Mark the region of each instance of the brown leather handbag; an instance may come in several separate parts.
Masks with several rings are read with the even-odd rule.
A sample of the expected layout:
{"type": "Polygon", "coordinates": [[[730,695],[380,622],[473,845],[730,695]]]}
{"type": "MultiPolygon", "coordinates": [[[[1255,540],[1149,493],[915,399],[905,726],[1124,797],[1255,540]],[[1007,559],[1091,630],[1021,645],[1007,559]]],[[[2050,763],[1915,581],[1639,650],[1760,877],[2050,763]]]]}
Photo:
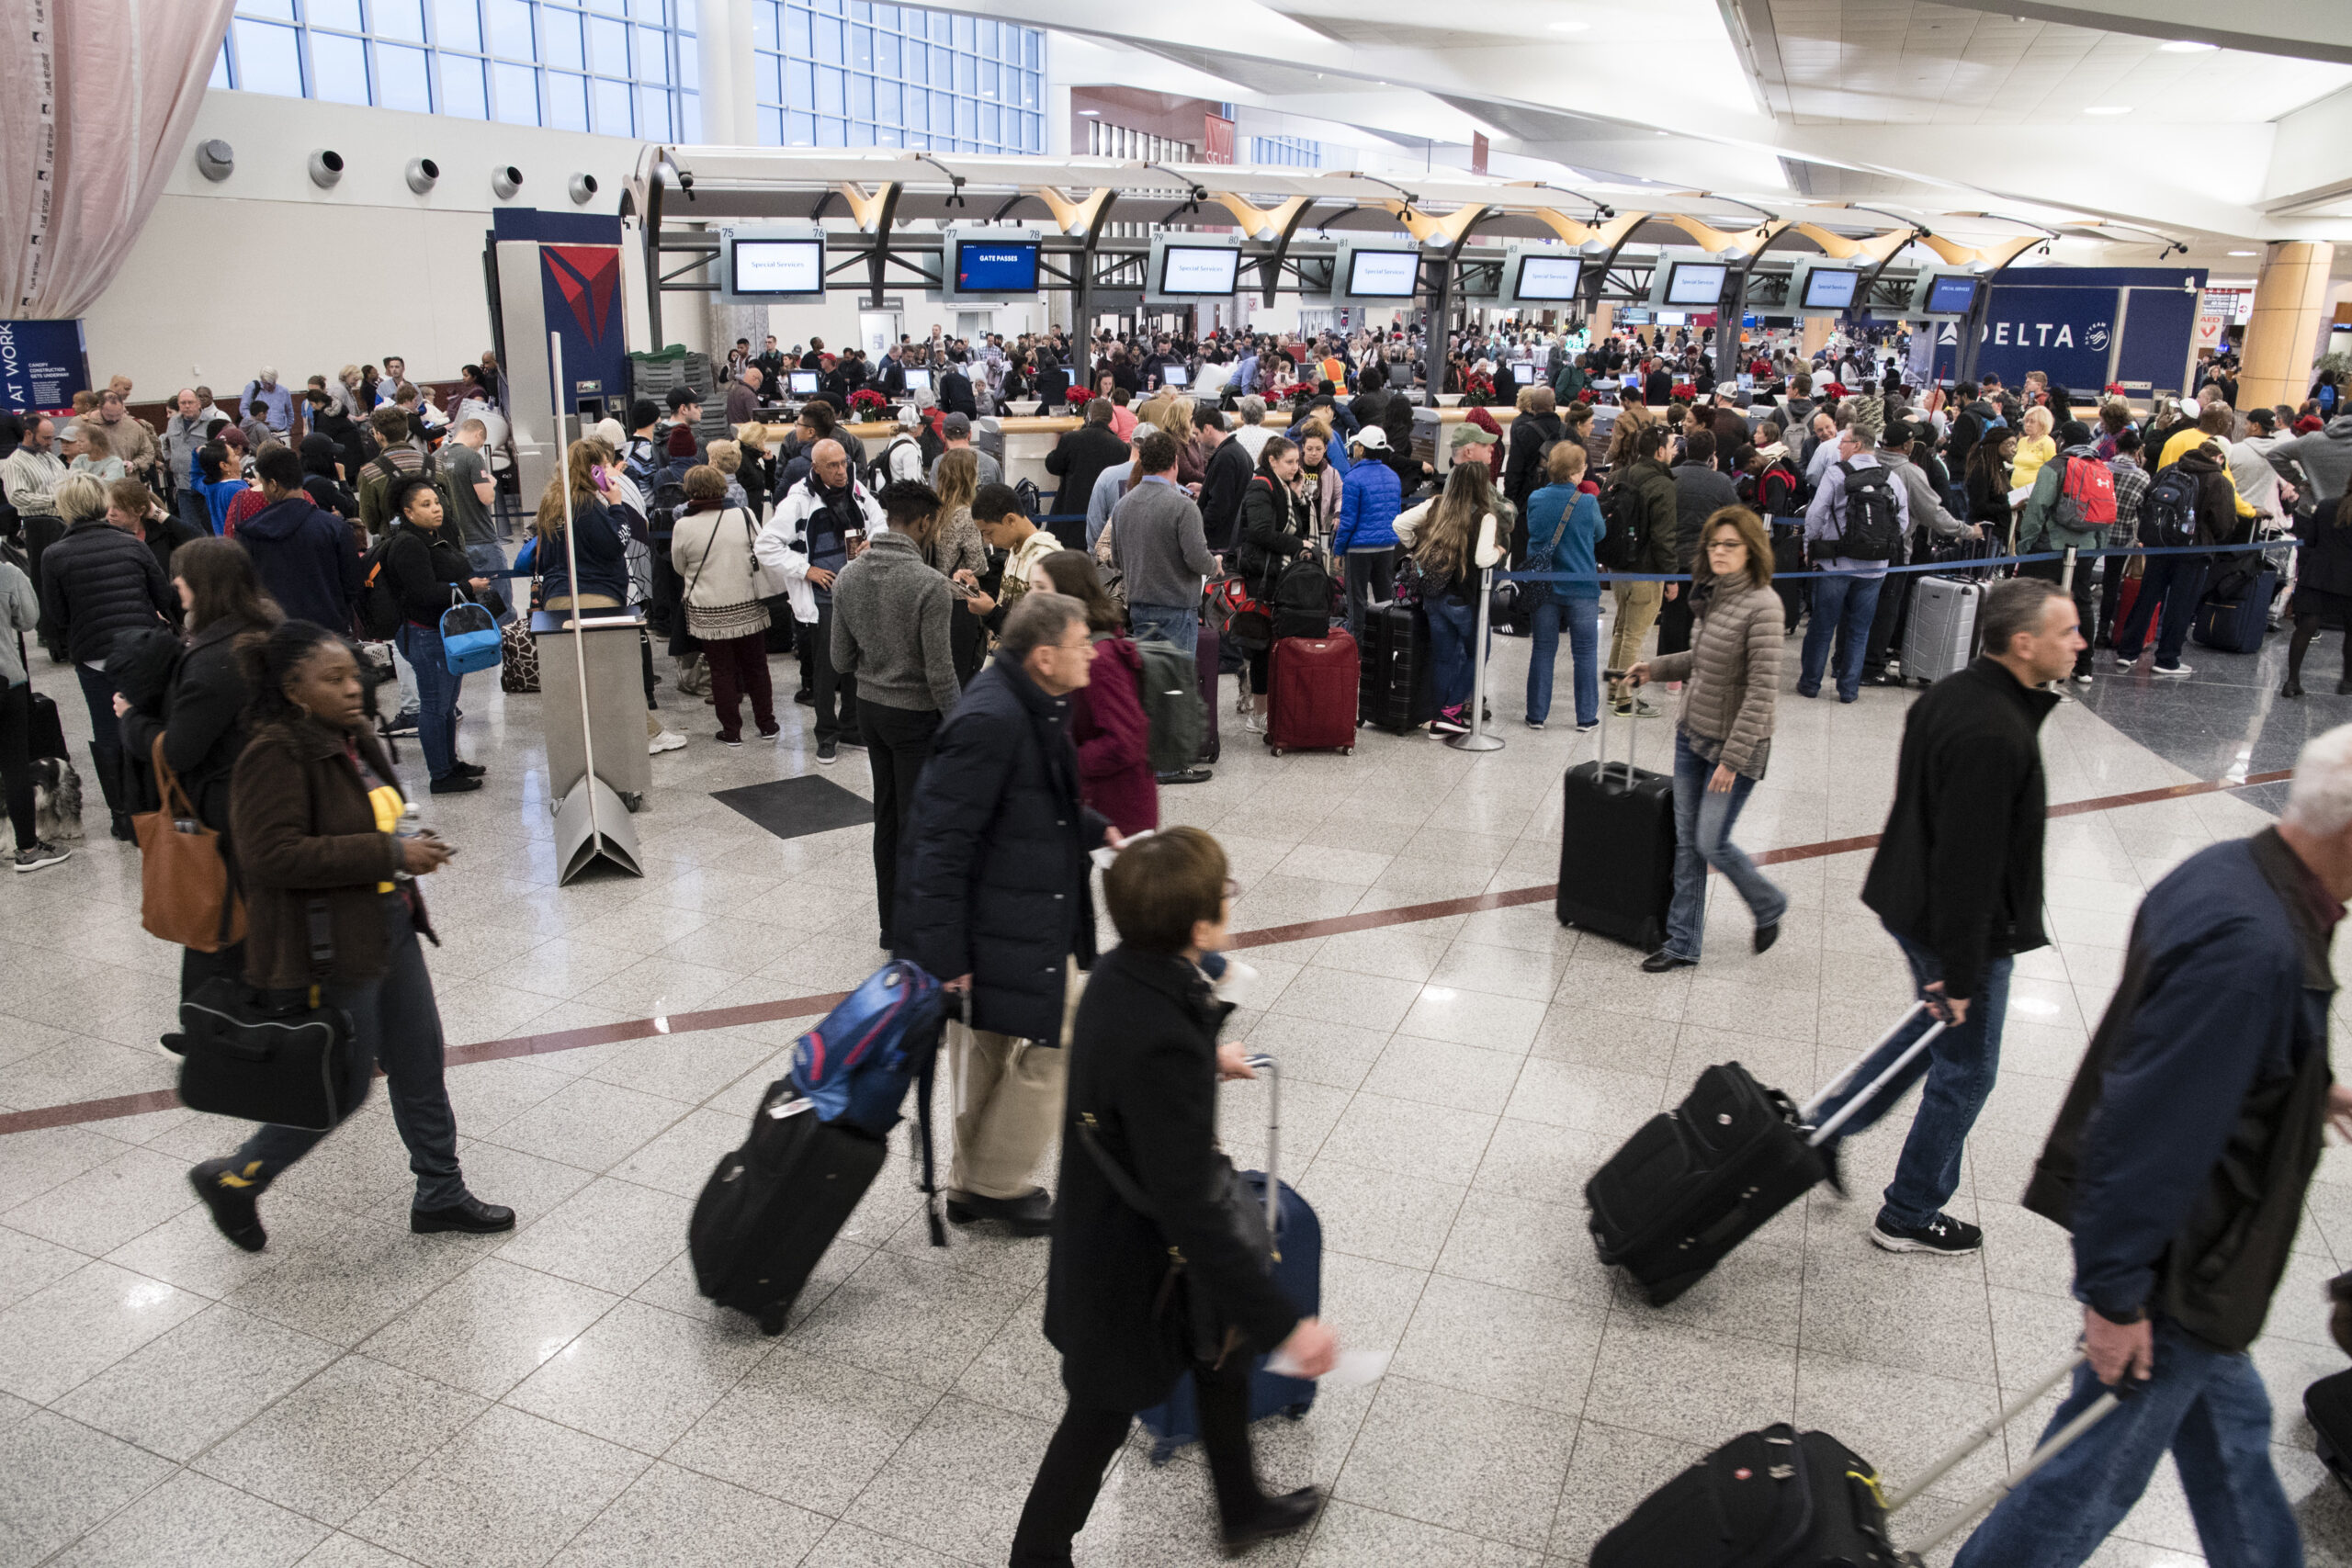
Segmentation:
{"type": "Polygon", "coordinates": [[[244,941],[246,915],[216,831],[204,825],[164,756],[164,737],[159,734],[153,744],[152,761],[161,804],[159,810],[133,815],[133,825],[142,859],[142,926],[150,934],[199,952],[213,953],[244,941]]]}

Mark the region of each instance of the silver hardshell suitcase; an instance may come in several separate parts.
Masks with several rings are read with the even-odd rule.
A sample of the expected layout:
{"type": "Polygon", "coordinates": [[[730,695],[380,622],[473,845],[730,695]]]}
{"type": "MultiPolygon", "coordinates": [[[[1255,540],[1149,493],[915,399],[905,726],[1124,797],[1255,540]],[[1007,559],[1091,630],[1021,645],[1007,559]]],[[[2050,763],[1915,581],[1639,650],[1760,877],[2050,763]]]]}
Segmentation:
{"type": "Polygon", "coordinates": [[[1922,575],[1913,589],[1901,654],[1901,671],[1905,680],[1928,684],[1964,667],[1973,654],[1978,610],[1984,592],[1984,584],[1932,575],[1922,575]]]}

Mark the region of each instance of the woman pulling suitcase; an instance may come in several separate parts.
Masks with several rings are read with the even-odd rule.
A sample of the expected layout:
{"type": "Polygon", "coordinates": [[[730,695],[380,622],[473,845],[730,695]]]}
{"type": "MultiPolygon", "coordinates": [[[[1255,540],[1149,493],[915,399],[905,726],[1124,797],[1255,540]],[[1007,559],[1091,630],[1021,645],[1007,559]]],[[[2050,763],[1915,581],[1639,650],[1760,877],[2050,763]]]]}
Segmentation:
{"type": "Polygon", "coordinates": [[[1772,550],[1759,517],[1745,508],[1730,506],[1709,516],[1693,570],[1692,600],[1698,628],[1691,649],[1634,666],[1628,676],[1634,686],[1649,680],[1686,682],[1678,721],[1674,785],[1677,839],[1674,886],[1664,945],[1643,960],[1643,970],[1657,974],[1699,963],[1703,933],[1707,867],[1723,870],[1755,918],[1754,949],[1760,953],[1775,942],[1789,899],[1730,839],[1732,828],[1769,759],[1783,637],[1781,601],[1771,589],[1772,550]]]}

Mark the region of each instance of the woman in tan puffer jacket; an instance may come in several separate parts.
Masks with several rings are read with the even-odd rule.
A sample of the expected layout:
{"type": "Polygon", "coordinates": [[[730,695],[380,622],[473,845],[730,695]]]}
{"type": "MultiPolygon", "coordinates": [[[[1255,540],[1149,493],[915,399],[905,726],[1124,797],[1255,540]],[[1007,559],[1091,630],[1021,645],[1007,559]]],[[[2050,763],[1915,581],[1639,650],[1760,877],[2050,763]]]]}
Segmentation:
{"type": "Polygon", "coordinates": [[[1685,682],[1678,724],[1674,786],[1678,849],[1665,945],[1642,962],[1645,971],[1658,973],[1698,964],[1702,942],[1707,868],[1720,869],[1750,908],[1755,919],[1754,949],[1760,953],[1774,942],[1789,899],[1729,838],[1748,794],[1766,771],[1774,718],[1783,634],[1780,600],[1770,587],[1772,552],[1761,521],[1745,507],[1726,507],[1707,518],[1693,569],[1692,598],[1697,627],[1690,650],[1658,657],[1629,672],[1634,685],[1647,680],[1685,682]]]}

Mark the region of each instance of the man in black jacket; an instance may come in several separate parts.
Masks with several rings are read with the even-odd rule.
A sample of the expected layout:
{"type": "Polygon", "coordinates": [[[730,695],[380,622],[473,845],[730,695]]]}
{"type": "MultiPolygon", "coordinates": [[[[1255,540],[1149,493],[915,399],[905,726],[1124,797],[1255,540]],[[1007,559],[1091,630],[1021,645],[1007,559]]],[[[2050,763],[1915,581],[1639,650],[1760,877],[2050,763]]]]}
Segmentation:
{"type": "Polygon", "coordinates": [[[114,697],[116,684],[102,668],[120,631],[168,626],[176,621],[177,603],[153,552],[133,535],[107,521],[106,489],[93,475],[70,474],[58,481],[52,493],[66,530],[43,552],[39,567],[43,640],[63,649],[79,679],[91,721],[93,759],[117,839],[130,840],[130,792],[125,787],[114,697]]]}
{"type": "MultiPolygon", "coordinates": [[[[316,507],[302,486],[300,459],[281,447],[255,460],[266,505],[239,527],[237,537],[251,555],[264,587],[287,615],[336,629],[348,628],[361,581],[360,554],[350,527],[337,515],[316,507]]],[[[402,476],[397,483],[404,490],[409,479],[424,476],[402,476]]],[[[387,506],[395,519],[398,508],[387,506]]]]}
{"type": "Polygon", "coordinates": [[[1081,427],[1065,434],[1046,458],[1046,470],[1060,480],[1052,510],[1056,515],[1075,515],[1079,521],[1054,524],[1054,533],[1069,547],[1083,548],[1084,514],[1095,483],[1103,470],[1130,458],[1129,446],[1112,432],[1113,404],[1099,397],[1087,403],[1081,427]]]}
{"type": "MultiPolygon", "coordinates": [[[[2047,801],[2037,732],[2057,697],[2041,687],[2067,674],[2083,645],[2075,604],[2054,584],[2040,579],[2010,579],[1993,585],[1979,611],[1985,655],[1936,684],[1907,714],[1898,765],[1897,792],[1861,895],[1903,950],[1928,1014],[1947,1026],[1882,1091],[1858,1109],[1824,1149],[1838,1190],[1837,1145],[1882,1117],[1924,1075],[1924,1095],[1870,1236],[1883,1249],[1957,1255],[1980,1248],[1982,1230],[1940,1211],[1957,1187],[1965,1140],[1994,1081],[2014,954],[2047,945],[2041,924],[2041,855],[2047,801]]],[[[1874,1052],[1817,1114],[1823,1126],[1905,1055],[1929,1025],[1916,1017],[1874,1052]]]]}
{"type": "Polygon", "coordinates": [[[2270,1400],[2248,1354],[2287,1267],[2327,1122],[2352,1134],[2352,1091],[2329,1082],[2330,941],[2352,890],[2352,727],[2339,727],[2304,746],[2278,826],[2198,852],[2151,889],[2135,919],[2120,980],[2037,1165],[2025,1205],[2070,1230],[2087,1360],[2049,1423],[2052,1434],[2130,1378],[2132,1396],[2004,1500],[1961,1552],[1958,1568],[2075,1568],[2132,1508],[2168,1449],[2211,1561],[2269,1564],[2301,1562],[2297,1526],[2270,1460],[2270,1400]]]}
{"type": "Polygon", "coordinates": [[[1202,407],[1196,414],[1195,426],[1214,447],[1205,463],[1199,500],[1204,537],[1211,551],[1230,554],[1238,545],[1241,500],[1254,469],[1248,448],[1231,436],[1223,415],[1214,409],[1202,407]]]}
{"type": "Polygon", "coordinates": [[[948,414],[961,413],[969,418],[978,418],[978,412],[973,389],[965,366],[961,361],[949,361],[936,377],[935,393],[939,408],[948,414]]]}
{"type": "MultiPolygon", "coordinates": [[[[1711,428],[1695,428],[1685,439],[1683,458],[1670,469],[1676,494],[1676,564],[1671,570],[1691,572],[1707,519],[1722,509],[1739,505],[1736,489],[1730,478],[1720,470],[1718,437],[1711,428]]],[[[1690,649],[1694,621],[1689,594],[1679,594],[1665,603],[1659,611],[1657,653],[1682,652],[1690,649]]]]}
{"type": "Polygon", "coordinates": [[[1096,846],[1125,842],[1105,818],[1080,804],[1077,755],[1068,732],[1069,693],[1088,684],[1092,652],[1083,606],[1067,596],[1032,590],[1009,613],[995,653],[938,730],[918,786],[896,901],[898,950],[967,999],[968,1024],[949,1029],[948,1046],[962,1053],[962,1097],[946,1212],[951,1220],[1001,1219],[1019,1235],[1042,1235],[1051,1224],[1052,1199],[1028,1179],[1061,1119],[1068,1021],[1094,951],[1088,856],[1096,846]]]}
{"type": "MultiPolygon", "coordinates": [[[[1636,455],[1621,474],[1612,475],[1602,503],[1605,517],[1620,505],[1629,505],[1633,513],[1633,559],[1623,570],[1638,573],[1661,574],[1674,572],[1679,525],[1676,484],[1663,459],[1671,432],[1662,422],[1648,422],[1635,431],[1632,451],[1636,455]]],[[[1678,595],[1679,584],[1655,581],[1619,581],[1611,585],[1617,612],[1607,669],[1628,670],[1640,660],[1643,644],[1665,603],[1678,595]]],[[[1641,699],[1630,685],[1619,682],[1612,693],[1613,713],[1620,717],[1656,716],[1660,711],[1641,699]]]]}

